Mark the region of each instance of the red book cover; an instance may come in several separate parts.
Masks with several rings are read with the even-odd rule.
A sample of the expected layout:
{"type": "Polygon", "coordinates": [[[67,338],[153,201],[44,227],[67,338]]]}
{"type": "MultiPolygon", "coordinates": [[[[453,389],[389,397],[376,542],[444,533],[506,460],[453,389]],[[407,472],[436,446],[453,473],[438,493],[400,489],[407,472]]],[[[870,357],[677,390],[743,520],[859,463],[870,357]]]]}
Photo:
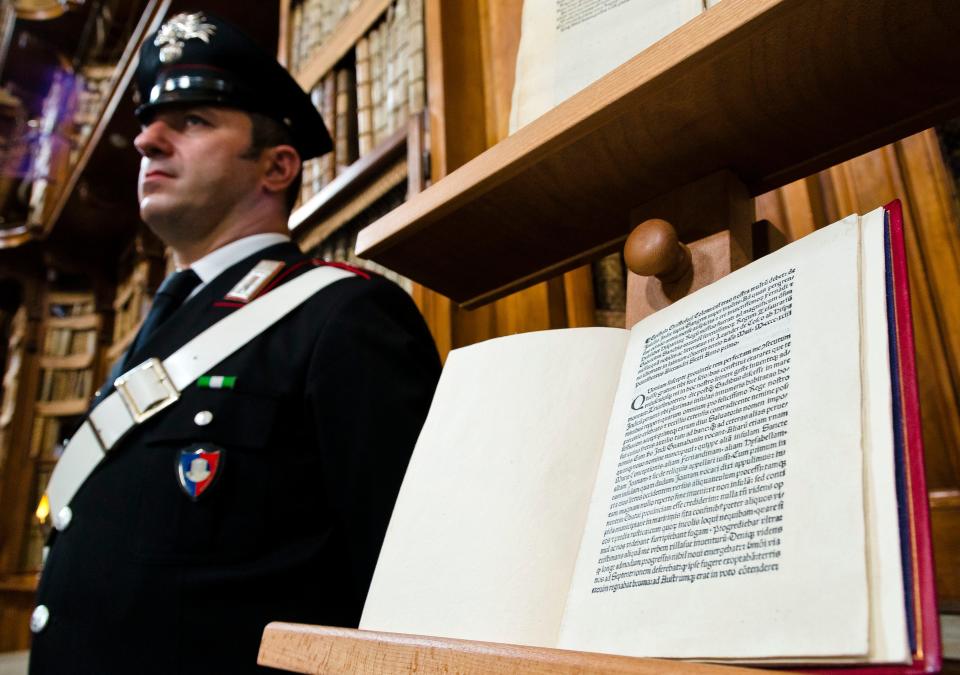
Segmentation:
{"type": "Polygon", "coordinates": [[[887,302],[890,343],[890,360],[893,395],[893,412],[902,554],[904,567],[905,604],[907,609],[913,662],[906,665],[901,664],[814,668],[803,670],[820,674],[866,673],[872,675],[908,675],[940,672],[942,656],[936,598],[930,522],[925,474],[920,412],[902,208],[900,201],[896,200],[884,206],[886,221],[887,302]]]}
{"type": "Polygon", "coordinates": [[[917,673],[939,672],[942,657],[936,597],[929,510],[924,467],[924,456],[910,299],[901,202],[897,200],[886,205],[888,236],[890,288],[891,292],[893,352],[896,358],[895,370],[898,374],[899,411],[901,420],[899,441],[903,444],[908,523],[906,542],[912,573],[910,596],[914,618],[914,663],[898,672],[917,673]]]}

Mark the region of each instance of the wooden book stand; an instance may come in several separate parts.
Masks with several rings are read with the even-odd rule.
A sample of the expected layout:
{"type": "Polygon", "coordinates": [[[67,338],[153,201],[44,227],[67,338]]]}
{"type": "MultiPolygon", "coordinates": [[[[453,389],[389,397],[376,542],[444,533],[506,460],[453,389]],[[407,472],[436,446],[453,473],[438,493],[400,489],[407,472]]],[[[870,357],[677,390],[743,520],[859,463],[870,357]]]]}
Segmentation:
{"type": "Polygon", "coordinates": [[[427,674],[477,673],[492,674],[520,673],[573,675],[587,673],[603,675],[652,675],[662,673],[678,675],[737,675],[757,672],[742,668],[657,659],[649,659],[463,640],[306,625],[271,623],[265,628],[258,659],[259,664],[298,673],[351,673],[359,675],[379,675],[387,673],[408,673],[427,674]]]}
{"type": "MultiPolygon", "coordinates": [[[[550,673],[655,674],[700,675],[757,672],[748,669],[687,662],[628,657],[454,639],[272,622],[265,629],[257,662],[263,665],[298,673],[550,673]]],[[[631,223],[639,223],[627,239],[624,252],[628,268],[626,327],[753,260],[754,256],[754,205],[745,188],[731,173],[716,173],[632,210],[631,223]],[[679,243],[678,231],[690,244],[679,243]]]]}

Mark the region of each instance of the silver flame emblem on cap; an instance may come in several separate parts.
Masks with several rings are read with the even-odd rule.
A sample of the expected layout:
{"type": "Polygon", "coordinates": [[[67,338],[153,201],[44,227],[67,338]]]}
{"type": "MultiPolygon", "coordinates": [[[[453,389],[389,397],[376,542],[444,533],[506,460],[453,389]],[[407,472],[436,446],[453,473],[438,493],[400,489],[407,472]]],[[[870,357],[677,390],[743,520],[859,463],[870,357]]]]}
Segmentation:
{"type": "Polygon", "coordinates": [[[160,62],[165,63],[171,63],[177,61],[181,56],[185,41],[191,39],[199,39],[208,44],[215,31],[216,25],[205,23],[206,17],[201,13],[179,13],[173,17],[161,26],[154,41],[154,45],[160,48],[160,62]]]}

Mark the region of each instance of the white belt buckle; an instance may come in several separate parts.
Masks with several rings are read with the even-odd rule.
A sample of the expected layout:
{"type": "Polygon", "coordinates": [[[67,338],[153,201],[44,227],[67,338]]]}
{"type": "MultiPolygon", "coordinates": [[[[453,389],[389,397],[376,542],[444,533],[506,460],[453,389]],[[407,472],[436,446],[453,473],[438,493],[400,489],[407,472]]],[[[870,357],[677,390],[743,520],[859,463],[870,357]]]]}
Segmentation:
{"type": "Polygon", "coordinates": [[[126,372],[115,380],[114,385],[134,420],[139,424],[178,400],[180,392],[174,385],[159,359],[151,358],[126,372]]]}

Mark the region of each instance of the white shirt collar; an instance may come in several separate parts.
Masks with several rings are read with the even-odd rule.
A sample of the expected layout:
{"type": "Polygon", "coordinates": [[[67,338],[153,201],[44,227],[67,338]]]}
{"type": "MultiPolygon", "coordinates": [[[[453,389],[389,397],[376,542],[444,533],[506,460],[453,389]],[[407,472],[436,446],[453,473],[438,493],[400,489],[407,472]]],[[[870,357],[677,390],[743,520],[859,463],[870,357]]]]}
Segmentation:
{"type": "Polygon", "coordinates": [[[290,241],[290,236],[280,233],[262,233],[245,237],[229,243],[213,251],[190,265],[190,268],[201,278],[201,284],[191,293],[191,297],[197,293],[200,289],[228,268],[246,258],[270,246],[283,242],[290,241]]]}

